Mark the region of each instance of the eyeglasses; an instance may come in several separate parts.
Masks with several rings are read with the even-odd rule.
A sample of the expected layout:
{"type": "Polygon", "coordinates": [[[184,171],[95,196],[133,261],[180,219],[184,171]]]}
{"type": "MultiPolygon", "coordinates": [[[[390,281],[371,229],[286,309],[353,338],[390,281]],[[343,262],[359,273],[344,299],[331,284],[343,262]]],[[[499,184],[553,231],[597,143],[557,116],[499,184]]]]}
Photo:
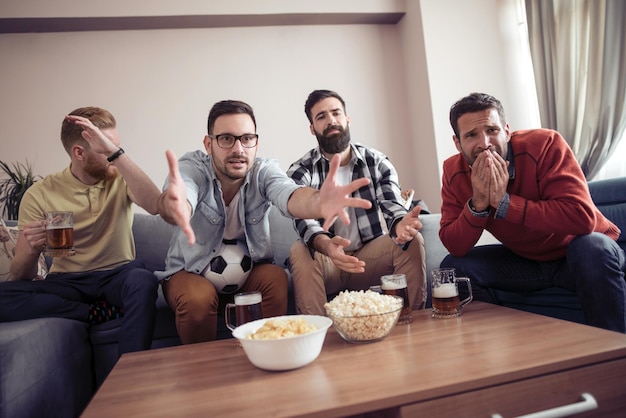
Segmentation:
{"type": "Polygon", "coordinates": [[[236,140],[239,140],[244,148],[252,148],[256,146],[258,142],[258,134],[246,134],[238,136],[233,135],[229,134],[220,134],[218,135],[209,135],[210,138],[216,140],[219,147],[227,149],[232,148],[235,144],[236,140]]]}

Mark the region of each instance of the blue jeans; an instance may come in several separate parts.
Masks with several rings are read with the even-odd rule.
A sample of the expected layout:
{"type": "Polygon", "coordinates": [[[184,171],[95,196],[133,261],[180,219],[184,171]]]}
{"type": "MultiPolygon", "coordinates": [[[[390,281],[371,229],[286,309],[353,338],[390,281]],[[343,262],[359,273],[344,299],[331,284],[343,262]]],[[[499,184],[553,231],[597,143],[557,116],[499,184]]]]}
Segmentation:
{"type": "Polygon", "coordinates": [[[493,290],[500,290],[527,293],[555,286],[577,292],[587,324],[598,327],[626,333],[626,258],[624,252],[614,240],[599,232],[574,238],[569,245],[566,258],[553,261],[535,261],[518,256],[502,245],[492,245],[476,247],[462,257],[447,256],[441,263],[441,267],[452,267],[456,269],[459,276],[467,276],[471,280],[474,299],[499,304],[493,290]]]}
{"type": "Polygon", "coordinates": [[[17,281],[0,283],[0,322],[16,321],[46,317],[58,317],[88,322],[89,306],[93,302],[104,300],[114,305],[123,307],[124,314],[119,333],[119,354],[147,349],[151,346],[155,317],[155,304],[157,296],[158,280],[154,274],[143,268],[143,263],[136,260],[112,270],[80,273],[61,273],[49,274],[43,281],[17,281]]]}

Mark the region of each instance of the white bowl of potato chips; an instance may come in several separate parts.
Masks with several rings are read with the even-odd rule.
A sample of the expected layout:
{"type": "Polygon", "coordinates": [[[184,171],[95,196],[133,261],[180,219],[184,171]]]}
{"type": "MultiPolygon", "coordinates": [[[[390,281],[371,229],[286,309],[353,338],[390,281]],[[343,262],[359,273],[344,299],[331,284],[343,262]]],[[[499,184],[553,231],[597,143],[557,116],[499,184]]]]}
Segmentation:
{"type": "Polygon", "coordinates": [[[328,328],[332,325],[332,320],[324,316],[310,315],[287,315],[257,320],[241,325],[233,330],[233,336],[239,340],[250,362],[258,368],[274,371],[295,369],[306,365],[314,361],[319,356],[328,328]]]}

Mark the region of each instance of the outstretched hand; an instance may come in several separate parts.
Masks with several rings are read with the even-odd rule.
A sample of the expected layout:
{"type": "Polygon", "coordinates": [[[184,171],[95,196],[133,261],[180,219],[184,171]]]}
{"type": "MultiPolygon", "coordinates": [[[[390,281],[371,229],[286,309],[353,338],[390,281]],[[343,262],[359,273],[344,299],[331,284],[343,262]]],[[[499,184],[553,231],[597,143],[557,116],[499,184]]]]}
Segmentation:
{"type": "Polygon", "coordinates": [[[337,185],[336,176],[340,162],[340,154],[335,154],[331,160],[328,178],[325,180],[320,189],[320,206],[322,215],[324,219],[323,229],[327,231],[338,217],[345,224],[349,224],[349,217],[345,209],[347,207],[363,208],[367,209],[371,207],[372,203],[364,199],[350,197],[352,193],[360,188],[369,184],[369,178],[361,178],[353,181],[347,185],[343,186],[337,185]]]}
{"type": "Polygon", "coordinates": [[[185,184],[179,172],[178,160],[172,151],[167,150],[166,153],[169,169],[167,190],[163,194],[161,198],[161,204],[159,208],[159,212],[166,221],[180,227],[187,237],[190,245],[195,244],[195,234],[190,224],[191,212],[191,208],[187,200],[185,184]]]}
{"type": "Polygon", "coordinates": [[[326,250],[326,254],[332,261],[336,267],[345,272],[354,274],[359,273],[363,273],[365,270],[365,262],[354,256],[349,255],[344,252],[344,248],[350,244],[350,241],[340,236],[334,236],[327,245],[326,250]]]}
{"type": "Polygon", "coordinates": [[[395,242],[399,244],[404,244],[413,240],[423,226],[421,220],[418,218],[421,211],[421,206],[417,205],[400,220],[395,226],[395,242]]]}

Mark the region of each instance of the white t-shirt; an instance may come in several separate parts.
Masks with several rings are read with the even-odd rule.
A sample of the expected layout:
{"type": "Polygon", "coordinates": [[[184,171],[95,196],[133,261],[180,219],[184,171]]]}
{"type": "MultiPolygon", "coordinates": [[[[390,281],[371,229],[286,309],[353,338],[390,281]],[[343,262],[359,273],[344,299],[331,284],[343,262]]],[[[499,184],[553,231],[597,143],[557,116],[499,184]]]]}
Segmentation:
{"type": "MultiPolygon", "coordinates": [[[[336,220],[334,224],[334,234],[350,240],[350,245],[344,248],[344,251],[354,251],[359,249],[363,246],[360,237],[359,230],[356,223],[357,221],[355,212],[353,207],[347,207],[346,209],[350,220],[350,224],[346,225],[339,219],[336,220]]],[[[343,186],[349,184],[352,180],[353,164],[351,163],[345,166],[340,166],[337,172],[336,178],[337,184],[343,186]]]]}

